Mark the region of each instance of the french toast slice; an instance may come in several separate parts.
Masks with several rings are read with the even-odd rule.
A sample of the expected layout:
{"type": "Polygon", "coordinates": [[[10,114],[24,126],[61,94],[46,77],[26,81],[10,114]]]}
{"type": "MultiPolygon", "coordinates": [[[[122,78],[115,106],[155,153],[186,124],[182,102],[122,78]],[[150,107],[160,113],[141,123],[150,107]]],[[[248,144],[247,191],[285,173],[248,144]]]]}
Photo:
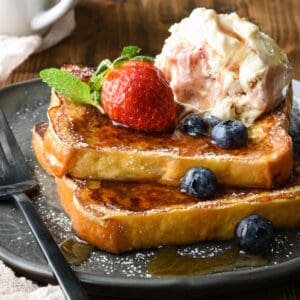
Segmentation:
{"type": "MultiPolygon", "coordinates": [[[[68,174],[77,178],[88,178],[100,180],[114,180],[158,182],[162,184],[178,186],[186,170],[195,166],[201,166],[209,168],[216,174],[218,183],[241,187],[249,187],[270,188],[281,184],[287,181],[291,174],[293,164],[292,143],[291,139],[287,132],[289,126],[290,94],[286,99],[285,103],[260,119],[248,129],[249,140],[247,146],[233,150],[225,150],[212,143],[210,137],[206,136],[195,138],[184,134],[179,130],[169,133],[159,134],[148,134],[132,130],[128,128],[114,126],[109,119],[104,116],[94,107],[71,102],[61,95],[52,90],[51,102],[48,112],[49,126],[45,134],[45,155],[52,171],[56,176],[61,177],[68,174]]],[[[91,68],[68,65],[63,68],[84,81],[88,80],[93,73],[91,68]]]]}
{"type": "MultiPolygon", "coordinates": [[[[171,186],[165,186],[158,183],[105,181],[75,179],[69,176],[56,177],[57,188],[61,204],[66,213],[70,216],[74,230],[78,236],[93,245],[108,252],[119,253],[135,249],[155,247],[160,245],[175,244],[186,244],[198,241],[216,239],[221,240],[233,238],[236,224],[243,218],[252,214],[259,214],[270,219],[277,228],[293,228],[300,227],[300,161],[296,160],[295,173],[289,182],[284,187],[271,190],[253,189],[237,189],[221,186],[214,198],[204,202],[192,196],[179,192],[178,188],[171,186]]],[[[46,159],[45,152],[44,136],[47,131],[48,124],[37,124],[33,131],[33,148],[36,156],[41,165],[49,174],[53,176],[52,168],[46,159]]]]}

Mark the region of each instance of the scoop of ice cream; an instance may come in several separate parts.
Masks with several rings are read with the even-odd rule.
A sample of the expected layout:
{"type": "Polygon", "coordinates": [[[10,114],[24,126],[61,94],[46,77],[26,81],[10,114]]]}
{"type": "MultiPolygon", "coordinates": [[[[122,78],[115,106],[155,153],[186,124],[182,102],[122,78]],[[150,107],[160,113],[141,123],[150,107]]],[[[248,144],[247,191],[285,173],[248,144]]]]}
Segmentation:
{"type": "Polygon", "coordinates": [[[236,13],[226,14],[218,14],[212,9],[198,8],[193,11],[189,17],[184,19],[179,23],[173,25],[170,29],[171,34],[166,40],[161,53],[156,58],[155,64],[163,71],[169,80],[175,96],[175,101],[183,105],[189,110],[201,113],[208,113],[223,119],[237,119],[249,126],[262,114],[270,110],[282,100],[281,91],[290,82],[289,73],[290,69],[287,57],[273,39],[261,32],[255,24],[239,17],[236,13]]]}

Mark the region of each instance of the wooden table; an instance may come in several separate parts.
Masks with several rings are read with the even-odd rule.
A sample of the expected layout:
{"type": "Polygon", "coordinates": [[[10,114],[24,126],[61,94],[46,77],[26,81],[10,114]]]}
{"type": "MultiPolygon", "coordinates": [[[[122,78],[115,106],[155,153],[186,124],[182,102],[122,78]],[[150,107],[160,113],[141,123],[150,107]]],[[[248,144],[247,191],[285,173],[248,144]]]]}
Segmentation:
{"type": "MultiPolygon", "coordinates": [[[[134,44],[139,46],[147,53],[153,55],[159,53],[165,39],[168,35],[168,28],[175,22],[188,15],[193,8],[201,6],[214,8],[219,12],[226,12],[237,11],[240,15],[248,18],[260,26],[261,30],[273,37],[287,53],[293,68],[293,78],[300,79],[300,0],[287,0],[283,1],[277,0],[211,0],[129,0],[125,1],[93,0],[83,0],[76,6],[76,18],[77,26],[72,35],[56,46],[41,53],[32,56],[24,63],[0,86],[37,77],[39,70],[51,66],[58,67],[65,63],[75,63],[93,66],[97,65],[102,58],[112,58],[117,56],[124,45],[134,44]]],[[[232,295],[212,299],[286,299],[293,300],[300,299],[300,280],[283,278],[282,283],[277,283],[262,289],[254,290],[242,294],[236,294],[233,289],[232,295]]]]}

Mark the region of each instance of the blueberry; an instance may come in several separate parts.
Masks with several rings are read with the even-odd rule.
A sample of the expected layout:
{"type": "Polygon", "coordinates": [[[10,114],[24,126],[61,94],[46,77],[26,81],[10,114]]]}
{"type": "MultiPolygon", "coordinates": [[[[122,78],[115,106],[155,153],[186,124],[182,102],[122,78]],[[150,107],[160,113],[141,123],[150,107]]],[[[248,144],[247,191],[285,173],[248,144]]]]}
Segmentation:
{"type": "Polygon", "coordinates": [[[273,237],[273,226],[271,221],[261,216],[257,215],[251,215],[239,222],[235,230],[235,238],[240,247],[240,249],[248,253],[255,254],[261,254],[265,252],[269,249],[271,241],[273,237]]]}
{"type": "Polygon", "coordinates": [[[200,115],[196,114],[188,114],[188,115],[184,117],[184,118],[181,122],[181,127],[183,131],[192,136],[197,136],[202,135],[207,133],[209,128],[208,124],[206,123],[200,115]]]}
{"type": "Polygon", "coordinates": [[[200,198],[206,199],[210,198],[214,195],[217,185],[217,180],[215,175],[210,169],[202,167],[195,167],[188,170],[185,174],[181,182],[180,191],[187,193],[200,198]]]}
{"type": "Polygon", "coordinates": [[[248,138],[248,134],[246,126],[241,122],[236,120],[226,120],[228,121],[223,121],[214,126],[211,133],[211,137],[214,142],[220,147],[226,149],[232,149],[239,148],[247,144],[248,138]]]}

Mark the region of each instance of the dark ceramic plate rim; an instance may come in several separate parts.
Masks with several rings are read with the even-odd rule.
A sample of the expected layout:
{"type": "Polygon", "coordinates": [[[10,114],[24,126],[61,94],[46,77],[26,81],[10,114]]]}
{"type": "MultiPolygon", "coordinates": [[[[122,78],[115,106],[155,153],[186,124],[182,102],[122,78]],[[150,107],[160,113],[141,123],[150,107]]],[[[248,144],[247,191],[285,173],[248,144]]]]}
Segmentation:
{"type": "MultiPolygon", "coordinates": [[[[150,298],[158,296],[171,296],[171,292],[176,296],[180,297],[181,293],[188,291],[190,296],[203,295],[216,295],[225,292],[229,292],[232,287],[239,291],[245,289],[256,288],[268,285],[277,281],[292,278],[300,272],[300,257],[298,257],[275,265],[250,269],[244,269],[202,276],[159,278],[149,278],[143,279],[133,278],[114,278],[85,273],[81,272],[77,272],[80,279],[91,291],[100,294],[120,297],[120,291],[128,291],[129,293],[121,297],[123,298],[137,296],[144,298],[150,298]],[[222,287],[221,291],[215,287],[222,287]]],[[[47,265],[42,264],[26,260],[9,252],[9,250],[0,245],[0,259],[9,265],[20,273],[32,278],[45,282],[53,283],[53,276],[47,265]]],[[[0,89],[0,105],[1,103],[1,94],[7,90],[12,90],[17,87],[22,87],[26,88],[33,85],[42,83],[40,79],[34,79],[10,85],[0,89]]]]}

